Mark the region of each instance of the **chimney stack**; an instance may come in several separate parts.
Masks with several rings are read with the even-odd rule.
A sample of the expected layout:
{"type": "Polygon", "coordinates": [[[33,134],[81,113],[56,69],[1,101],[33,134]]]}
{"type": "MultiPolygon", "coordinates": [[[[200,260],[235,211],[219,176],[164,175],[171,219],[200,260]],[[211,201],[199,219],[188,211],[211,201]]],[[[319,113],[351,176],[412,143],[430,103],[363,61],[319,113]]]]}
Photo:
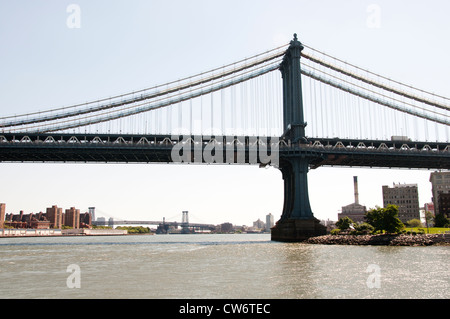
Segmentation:
{"type": "Polygon", "coordinates": [[[358,185],[357,176],[354,176],[354,192],[355,200],[355,204],[359,204],[359,198],[358,189],[358,185]]]}

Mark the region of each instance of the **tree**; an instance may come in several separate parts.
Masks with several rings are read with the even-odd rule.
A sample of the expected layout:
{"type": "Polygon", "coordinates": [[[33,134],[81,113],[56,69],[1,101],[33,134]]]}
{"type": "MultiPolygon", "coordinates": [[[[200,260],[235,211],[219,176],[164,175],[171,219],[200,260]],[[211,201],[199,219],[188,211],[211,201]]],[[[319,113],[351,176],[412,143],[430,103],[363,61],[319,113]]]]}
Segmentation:
{"type": "Polygon", "coordinates": [[[382,232],[384,231],[388,233],[398,233],[404,228],[404,224],[399,220],[398,215],[398,206],[393,205],[389,205],[385,208],[378,207],[374,209],[369,210],[366,214],[366,219],[368,223],[374,227],[374,232],[378,231],[382,232]]]}
{"type": "Polygon", "coordinates": [[[116,229],[125,230],[127,230],[129,234],[141,234],[150,233],[150,229],[149,227],[137,226],[118,226],[120,227],[116,227],[116,229]]]}
{"type": "Polygon", "coordinates": [[[426,211],[425,215],[426,225],[427,227],[431,225],[431,227],[434,221],[434,214],[432,212],[428,211],[426,211]]]}
{"type": "Polygon", "coordinates": [[[422,224],[420,220],[418,219],[412,219],[407,222],[408,227],[422,227],[422,224]]]}
{"type": "Polygon", "coordinates": [[[448,227],[450,225],[450,221],[444,214],[440,213],[441,214],[436,215],[435,220],[435,227],[448,227]]]}
{"type": "Polygon", "coordinates": [[[365,215],[366,222],[374,227],[374,231],[379,230],[382,228],[382,224],[381,222],[382,216],[382,212],[383,208],[377,207],[373,209],[370,209],[365,215]]]}
{"type": "Polygon", "coordinates": [[[346,230],[350,228],[350,226],[354,224],[354,222],[347,216],[344,217],[339,219],[340,220],[336,222],[336,227],[337,227],[341,230],[346,230]]]}

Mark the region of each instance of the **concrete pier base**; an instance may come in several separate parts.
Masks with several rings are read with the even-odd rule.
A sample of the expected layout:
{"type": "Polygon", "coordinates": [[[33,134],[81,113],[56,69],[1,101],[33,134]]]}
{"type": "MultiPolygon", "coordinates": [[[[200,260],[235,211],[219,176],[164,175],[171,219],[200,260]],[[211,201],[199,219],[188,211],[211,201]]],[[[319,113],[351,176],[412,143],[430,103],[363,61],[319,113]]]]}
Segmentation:
{"type": "Polygon", "coordinates": [[[327,233],[325,226],[321,225],[319,220],[315,218],[311,218],[309,219],[287,219],[278,221],[275,226],[271,230],[271,238],[273,241],[288,242],[301,242],[306,240],[311,237],[321,236],[327,233]]]}

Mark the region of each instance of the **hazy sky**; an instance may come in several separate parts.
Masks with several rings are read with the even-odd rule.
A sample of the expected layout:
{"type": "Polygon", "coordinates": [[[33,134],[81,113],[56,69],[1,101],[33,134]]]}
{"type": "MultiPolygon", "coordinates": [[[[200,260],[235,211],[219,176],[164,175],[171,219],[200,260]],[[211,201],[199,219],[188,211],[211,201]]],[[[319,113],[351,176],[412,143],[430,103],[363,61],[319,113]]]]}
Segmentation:
{"type": "MultiPolygon", "coordinates": [[[[448,33],[450,29],[449,1],[269,1],[265,0],[243,1],[50,1],[0,1],[0,116],[53,108],[115,95],[167,82],[204,71],[251,56],[289,42],[295,32],[303,43],[354,64],[423,89],[449,96],[448,75],[450,70],[448,33]],[[67,9],[73,3],[80,9],[78,24],[73,29],[68,21],[73,11],[67,9]]],[[[85,212],[89,206],[97,207],[97,215],[128,219],[181,219],[181,212],[188,209],[192,221],[211,223],[229,222],[248,225],[271,212],[278,220],[283,204],[283,184],[280,172],[273,168],[261,169],[256,166],[221,166],[110,164],[22,164],[0,163],[0,202],[7,203],[7,212],[40,212],[54,204],[67,209],[73,205],[85,212]]],[[[359,177],[360,202],[368,207],[382,204],[381,186],[396,183],[419,183],[420,206],[431,200],[430,171],[341,168],[320,168],[309,173],[309,180],[311,205],[315,216],[321,219],[335,219],[342,206],[353,202],[353,175],[359,177]]]]}

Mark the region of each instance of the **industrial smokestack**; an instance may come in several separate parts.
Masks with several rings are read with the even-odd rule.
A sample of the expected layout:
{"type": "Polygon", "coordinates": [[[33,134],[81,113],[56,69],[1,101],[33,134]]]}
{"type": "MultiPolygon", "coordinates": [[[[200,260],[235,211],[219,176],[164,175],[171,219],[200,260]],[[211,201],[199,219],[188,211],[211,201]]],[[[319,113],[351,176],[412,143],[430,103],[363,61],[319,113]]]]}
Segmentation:
{"type": "Polygon", "coordinates": [[[354,181],[354,192],[355,200],[355,204],[359,204],[359,198],[358,187],[358,183],[357,176],[355,176],[353,177],[354,181]]]}

